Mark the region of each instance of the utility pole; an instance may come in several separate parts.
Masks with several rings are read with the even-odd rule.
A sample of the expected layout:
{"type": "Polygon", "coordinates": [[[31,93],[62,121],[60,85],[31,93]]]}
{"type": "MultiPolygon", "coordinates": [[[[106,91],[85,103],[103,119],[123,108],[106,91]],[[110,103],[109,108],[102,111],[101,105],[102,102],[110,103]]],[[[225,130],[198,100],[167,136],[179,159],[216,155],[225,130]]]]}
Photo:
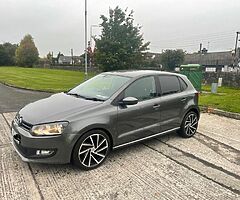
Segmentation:
{"type": "Polygon", "coordinates": [[[87,0],[85,0],[85,80],[89,79],[88,78],[88,70],[87,66],[88,68],[87,64],[88,66],[87,60],[88,62],[87,55],[88,43],[87,38],[87,34],[88,30],[86,29],[88,28],[87,21],[87,0]]]}
{"type": "Polygon", "coordinates": [[[236,32],[236,38],[235,47],[234,60],[234,66],[237,66],[238,64],[237,54],[238,46],[238,36],[240,33],[240,32],[236,32]]]}
{"type": "Polygon", "coordinates": [[[200,55],[199,60],[199,64],[202,65],[202,43],[200,43],[200,47],[199,54],[200,55]]]}
{"type": "Polygon", "coordinates": [[[202,53],[202,43],[200,43],[200,48],[199,53],[202,53]]]}

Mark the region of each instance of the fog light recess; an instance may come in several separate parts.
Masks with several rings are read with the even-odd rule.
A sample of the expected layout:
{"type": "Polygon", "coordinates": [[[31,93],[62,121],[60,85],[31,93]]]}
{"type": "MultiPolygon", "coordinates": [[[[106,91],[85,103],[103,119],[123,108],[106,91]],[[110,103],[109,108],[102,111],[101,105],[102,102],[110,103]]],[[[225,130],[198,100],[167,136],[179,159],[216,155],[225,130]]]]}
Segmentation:
{"type": "Polygon", "coordinates": [[[55,152],[52,150],[36,150],[36,155],[39,156],[48,156],[53,154],[55,152]]]}

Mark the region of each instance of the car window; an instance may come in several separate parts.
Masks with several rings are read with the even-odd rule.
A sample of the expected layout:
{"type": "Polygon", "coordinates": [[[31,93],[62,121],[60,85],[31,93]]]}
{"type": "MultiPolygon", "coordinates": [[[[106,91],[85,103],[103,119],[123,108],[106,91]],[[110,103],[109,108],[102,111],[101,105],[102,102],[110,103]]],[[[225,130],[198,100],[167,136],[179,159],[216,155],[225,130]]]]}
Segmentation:
{"type": "Polygon", "coordinates": [[[175,76],[171,76],[166,75],[162,76],[159,76],[160,85],[162,93],[162,95],[166,95],[180,92],[181,91],[179,81],[177,77],[175,76]]]}
{"type": "Polygon", "coordinates": [[[183,79],[179,77],[180,87],[181,85],[181,90],[184,91],[187,87],[187,85],[183,79]]]}
{"type": "Polygon", "coordinates": [[[151,77],[145,77],[138,80],[131,84],[125,91],[125,97],[134,97],[138,99],[140,101],[151,99],[155,97],[156,97],[156,89],[155,80],[153,76],[149,76],[151,77]]]}

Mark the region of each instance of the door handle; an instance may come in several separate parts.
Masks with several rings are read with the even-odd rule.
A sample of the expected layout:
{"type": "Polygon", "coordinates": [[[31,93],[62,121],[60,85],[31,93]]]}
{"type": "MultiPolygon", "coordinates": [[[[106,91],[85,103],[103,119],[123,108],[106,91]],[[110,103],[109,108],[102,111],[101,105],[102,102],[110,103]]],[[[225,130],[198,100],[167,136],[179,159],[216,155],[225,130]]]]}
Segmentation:
{"type": "Polygon", "coordinates": [[[153,109],[157,109],[160,108],[160,104],[157,104],[153,106],[153,109]]]}

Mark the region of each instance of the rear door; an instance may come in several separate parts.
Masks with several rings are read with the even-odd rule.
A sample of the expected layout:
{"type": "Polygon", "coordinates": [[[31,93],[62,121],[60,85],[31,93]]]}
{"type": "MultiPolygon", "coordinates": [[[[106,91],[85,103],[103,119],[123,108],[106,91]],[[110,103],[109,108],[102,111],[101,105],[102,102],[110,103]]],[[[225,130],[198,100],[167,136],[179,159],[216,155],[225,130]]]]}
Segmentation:
{"type": "Polygon", "coordinates": [[[172,129],[180,127],[181,121],[181,116],[184,110],[187,101],[187,97],[183,91],[182,93],[182,88],[180,84],[179,79],[177,76],[173,75],[160,75],[159,77],[158,75],[161,91],[160,106],[161,104],[160,111],[160,116],[161,132],[172,129]]]}
{"type": "Polygon", "coordinates": [[[159,101],[157,93],[156,80],[154,76],[149,76],[147,77],[143,77],[139,79],[134,82],[124,91],[122,95],[122,99],[126,97],[136,97],[139,101],[137,105],[124,106],[118,105],[118,138],[119,144],[125,143],[140,139],[160,132],[160,122],[159,101]]]}

